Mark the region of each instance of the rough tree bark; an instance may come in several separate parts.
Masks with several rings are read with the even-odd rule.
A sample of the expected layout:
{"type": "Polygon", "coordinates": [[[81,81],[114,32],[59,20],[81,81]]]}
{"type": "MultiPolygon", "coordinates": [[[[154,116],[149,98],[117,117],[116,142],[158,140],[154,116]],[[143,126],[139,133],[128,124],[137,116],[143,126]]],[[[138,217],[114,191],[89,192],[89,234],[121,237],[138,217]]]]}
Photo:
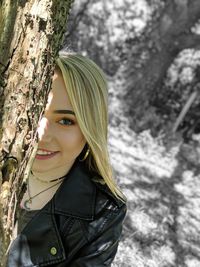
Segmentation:
{"type": "Polygon", "coordinates": [[[135,62],[137,62],[137,57],[141,57],[140,53],[130,56],[130,60],[126,70],[127,76],[127,92],[124,96],[124,100],[126,104],[128,114],[132,116],[133,119],[131,123],[132,127],[137,124],[137,121],[140,121],[154,98],[156,92],[161,88],[168,69],[178,54],[183,50],[189,48],[200,48],[200,36],[192,32],[191,29],[200,18],[200,0],[167,0],[162,12],[158,18],[153,19],[151,27],[151,32],[143,36],[143,40],[140,40],[140,51],[142,52],[146,51],[144,63],[142,65],[136,66],[135,62]],[[141,105],[143,108],[143,113],[142,115],[141,105]]]}
{"type": "Polygon", "coordinates": [[[54,59],[61,47],[64,33],[66,29],[66,22],[71,5],[73,1],[69,0],[1,0],[0,3],[0,171],[0,267],[5,266],[6,258],[6,252],[13,237],[14,221],[17,208],[22,195],[21,189],[22,183],[26,181],[37,147],[38,140],[36,130],[40,116],[43,114],[48,94],[51,88],[51,79],[54,67],[54,59]]]}

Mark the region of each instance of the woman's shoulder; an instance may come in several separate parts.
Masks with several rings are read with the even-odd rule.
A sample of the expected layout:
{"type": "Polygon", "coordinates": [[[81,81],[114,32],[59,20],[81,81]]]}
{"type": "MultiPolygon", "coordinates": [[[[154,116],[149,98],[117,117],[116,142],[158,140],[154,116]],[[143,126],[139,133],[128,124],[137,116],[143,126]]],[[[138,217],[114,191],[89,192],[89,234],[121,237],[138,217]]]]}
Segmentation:
{"type": "Polygon", "coordinates": [[[94,185],[96,188],[96,197],[94,209],[94,216],[92,220],[88,221],[80,221],[84,225],[83,229],[85,229],[85,235],[87,240],[99,240],[99,246],[110,240],[111,243],[119,240],[122,230],[123,223],[126,215],[127,209],[127,204],[122,201],[113,195],[108,186],[104,184],[99,181],[93,179],[94,185]]]}
{"type": "Polygon", "coordinates": [[[96,196],[95,211],[95,215],[97,215],[100,213],[104,212],[108,213],[113,212],[117,213],[117,212],[121,211],[121,213],[126,213],[127,209],[127,207],[126,202],[124,202],[120,199],[115,196],[111,191],[107,185],[104,181],[104,180],[100,178],[94,177],[92,180],[96,188],[96,196]]]}

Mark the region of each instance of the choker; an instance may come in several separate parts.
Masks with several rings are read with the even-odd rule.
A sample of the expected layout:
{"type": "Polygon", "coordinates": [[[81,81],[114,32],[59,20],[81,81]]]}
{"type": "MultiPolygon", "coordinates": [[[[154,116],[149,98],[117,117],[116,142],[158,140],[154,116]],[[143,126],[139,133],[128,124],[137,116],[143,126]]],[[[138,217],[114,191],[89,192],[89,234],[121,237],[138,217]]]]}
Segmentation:
{"type": "Polygon", "coordinates": [[[54,179],[47,181],[45,181],[37,177],[33,174],[32,170],[31,169],[31,173],[35,179],[43,183],[49,183],[53,182],[58,181],[65,178],[66,176],[66,174],[63,176],[59,178],[54,179]]]}

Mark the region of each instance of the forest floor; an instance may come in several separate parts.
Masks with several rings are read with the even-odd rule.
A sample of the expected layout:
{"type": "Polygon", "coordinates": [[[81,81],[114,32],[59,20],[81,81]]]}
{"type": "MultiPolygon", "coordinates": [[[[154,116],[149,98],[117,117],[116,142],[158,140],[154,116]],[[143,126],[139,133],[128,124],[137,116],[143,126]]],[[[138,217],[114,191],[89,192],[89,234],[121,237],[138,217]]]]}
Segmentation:
{"type": "Polygon", "coordinates": [[[128,211],[124,223],[123,233],[116,257],[113,263],[112,267],[200,267],[200,174],[199,170],[200,162],[199,157],[194,155],[195,148],[182,142],[181,138],[171,137],[167,139],[162,136],[153,139],[149,129],[139,134],[134,133],[128,126],[128,122],[122,115],[117,100],[113,98],[111,105],[112,114],[116,114],[111,119],[109,134],[109,145],[112,163],[114,168],[119,185],[126,196],[128,200],[128,211]]]}

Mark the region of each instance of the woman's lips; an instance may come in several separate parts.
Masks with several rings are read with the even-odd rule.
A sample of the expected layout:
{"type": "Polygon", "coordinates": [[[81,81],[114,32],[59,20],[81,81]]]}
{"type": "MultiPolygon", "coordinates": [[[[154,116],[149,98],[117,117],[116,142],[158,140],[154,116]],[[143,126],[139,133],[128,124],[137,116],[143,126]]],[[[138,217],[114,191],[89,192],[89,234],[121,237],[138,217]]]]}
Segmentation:
{"type": "Polygon", "coordinates": [[[46,160],[53,157],[60,152],[54,152],[48,155],[40,155],[36,154],[35,158],[41,160],[46,160]]]}

